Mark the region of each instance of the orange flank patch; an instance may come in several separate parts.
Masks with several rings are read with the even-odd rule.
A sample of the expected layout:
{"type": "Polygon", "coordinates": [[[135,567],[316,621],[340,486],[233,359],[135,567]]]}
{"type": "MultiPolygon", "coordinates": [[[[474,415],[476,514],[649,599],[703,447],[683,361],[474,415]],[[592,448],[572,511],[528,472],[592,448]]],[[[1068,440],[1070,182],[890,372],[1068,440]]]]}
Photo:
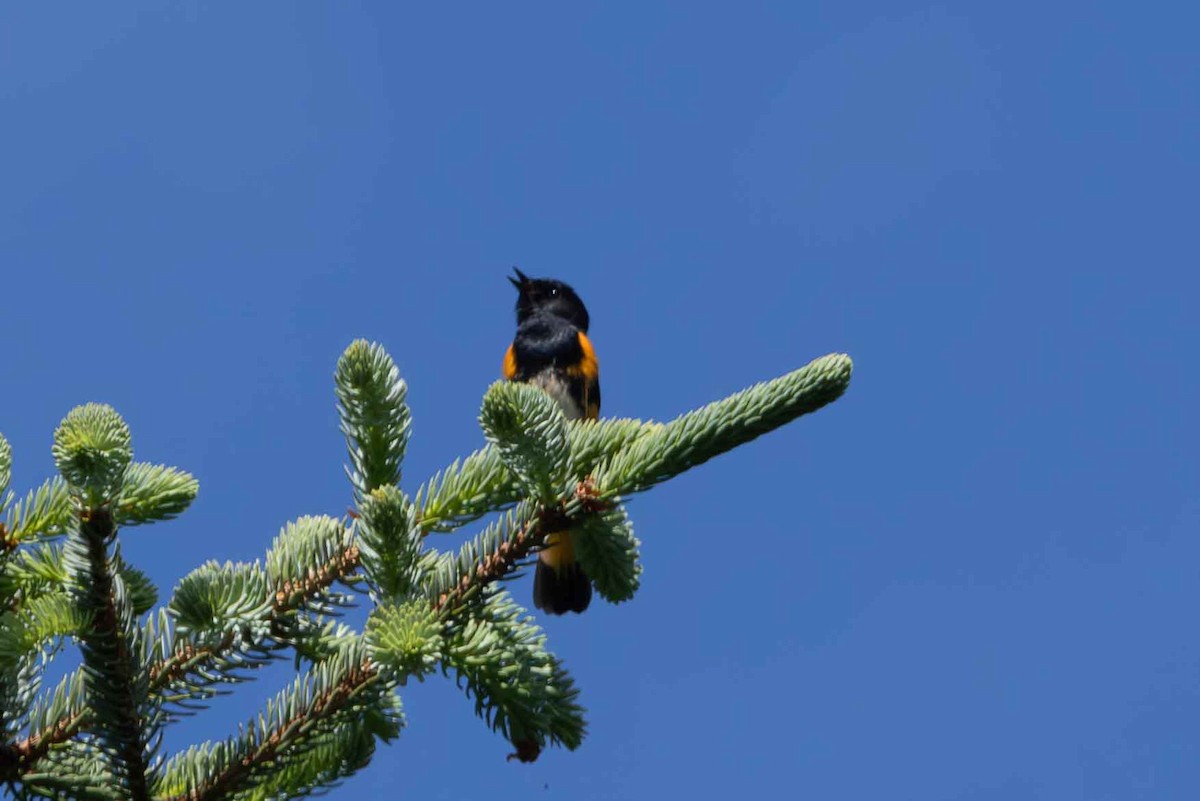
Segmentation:
{"type": "Polygon", "coordinates": [[[587,336],[582,332],[578,332],[578,337],[582,352],[582,358],[579,365],[579,368],[585,378],[591,381],[597,380],[599,373],[598,362],[593,348],[587,336]]]}
{"type": "Polygon", "coordinates": [[[575,561],[573,547],[569,532],[557,532],[547,535],[543,549],[538,554],[539,560],[548,566],[557,570],[561,570],[575,561]]]}
{"type": "Polygon", "coordinates": [[[502,371],[503,377],[507,380],[513,380],[517,372],[517,368],[514,347],[510,345],[505,354],[503,362],[502,371]]]}

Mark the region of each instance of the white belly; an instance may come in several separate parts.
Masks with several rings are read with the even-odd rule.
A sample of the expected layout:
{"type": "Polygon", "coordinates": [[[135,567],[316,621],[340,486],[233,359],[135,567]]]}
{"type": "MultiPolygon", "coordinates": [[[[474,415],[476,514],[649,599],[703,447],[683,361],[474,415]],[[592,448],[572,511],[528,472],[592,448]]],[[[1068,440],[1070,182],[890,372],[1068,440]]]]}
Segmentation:
{"type": "Polygon", "coordinates": [[[568,420],[581,419],[584,415],[584,411],[570,395],[567,383],[563,380],[552,370],[546,370],[532,378],[529,383],[540,388],[556,401],[568,420]]]}

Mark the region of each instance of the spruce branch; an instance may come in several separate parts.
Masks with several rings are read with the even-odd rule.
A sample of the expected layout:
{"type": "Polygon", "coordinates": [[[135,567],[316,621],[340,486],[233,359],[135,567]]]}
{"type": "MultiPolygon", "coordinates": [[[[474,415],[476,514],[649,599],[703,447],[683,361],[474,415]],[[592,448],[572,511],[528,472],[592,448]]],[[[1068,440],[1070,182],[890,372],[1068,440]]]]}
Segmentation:
{"type": "Polygon", "coordinates": [[[82,723],[87,711],[86,685],[84,672],[81,668],[67,673],[53,690],[37,700],[33,706],[29,716],[30,736],[24,741],[28,747],[42,743],[57,744],[70,738],[82,723]]]}
{"type": "Polygon", "coordinates": [[[21,778],[24,782],[53,747],[65,743],[78,734],[87,718],[84,674],[82,670],[76,670],[66,676],[48,698],[35,702],[29,716],[30,735],[16,742],[0,747],[0,782],[11,783],[21,778]]]}
{"type": "Polygon", "coordinates": [[[150,610],[158,601],[157,588],[145,573],[122,560],[117,563],[116,567],[127,593],[133,615],[140,615],[150,610]]]}
{"type": "Polygon", "coordinates": [[[27,598],[62,589],[66,586],[68,575],[62,564],[61,548],[49,543],[38,543],[18,550],[5,565],[5,571],[0,577],[0,597],[7,599],[19,594],[27,598]]]}
{"type": "Polygon", "coordinates": [[[504,463],[497,449],[489,445],[452,464],[436,474],[418,490],[413,504],[420,510],[419,519],[423,532],[443,532],[452,531],[490,512],[517,502],[520,492],[518,482],[504,463]]]}
{"type": "Polygon", "coordinates": [[[185,577],[177,588],[168,609],[175,618],[180,632],[168,656],[150,667],[151,687],[154,692],[173,692],[167,700],[176,703],[209,698],[208,684],[240,682],[243,671],[264,666],[275,652],[295,644],[297,633],[294,617],[298,611],[323,606],[333,583],[350,581],[360,565],[359,547],[349,542],[340,549],[329,549],[330,542],[345,538],[345,533],[336,533],[330,521],[341,531],[341,524],[331,518],[304,518],[288,526],[275,542],[273,566],[266,570],[258,564],[208,563],[185,577]],[[319,543],[311,549],[324,555],[321,561],[297,565],[297,550],[306,550],[294,542],[306,532],[318,532],[319,543]]]}
{"type": "Polygon", "coordinates": [[[368,765],[375,752],[376,738],[369,728],[351,723],[340,731],[314,736],[301,755],[276,760],[272,770],[264,773],[251,791],[238,794],[236,798],[248,801],[261,801],[323,793],[368,765]]]}
{"type": "Polygon", "coordinates": [[[474,700],[476,713],[517,748],[513,758],[533,762],[547,743],[574,750],[582,741],[585,730],[582,707],[577,703],[578,691],[559,661],[546,650],[544,633],[506,591],[488,590],[482,605],[469,616],[453,619],[446,635],[444,667],[455,672],[459,683],[474,700]]]}
{"type": "Polygon", "coordinates": [[[168,608],[177,628],[178,636],[194,647],[219,642],[231,633],[246,639],[261,639],[270,635],[270,613],[274,607],[274,593],[260,564],[208,562],[185,576],[176,587],[168,608]]]}
{"type": "MultiPolygon", "coordinates": [[[[414,504],[419,510],[419,518],[423,532],[452,531],[485,515],[512,505],[524,497],[518,479],[508,468],[496,447],[490,444],[440,471],[416,492],[414,504]]],[[[567,430],[573,473],[588,474],[602,461],[661,425],[638,420],[614,418],[596,421],[585,420],[568,423],[567,430]]]]}
{"type": "Polygon", "coordinates": [[[79,799],[83,801],[124,801],[130,797],[118,777],[110,770],[103,749],[96,742],[68,741],[48,752],[37,773],[32,771],[23,774],[21,782],[23,798],[39,797],[79,799]]]}
{"type": "Polygon", "coordinates": [[[577,557],[599,594],[610,603],[618,603],[631,599],[639,587],[642,568],[639,558],[639,541],[634,535],[632,523],[623,507],[615,506],[597,513],[584,516],[575,531],[572,539],[577,557]]]}
{"type": "Polygon", "coordinates": [[[198,493],[199,483],[191,474],[167,466],[144,463],[134,463],[129,466],[119,496],[113,505],[113,514],[119,527],[172,519],[187,509],[198,493]]]}
{"type": "MultiPolygon", "coordinates": [[[[190,474],[164,466],[136,463],[130,465],[118,496],[111,505],[117,526],[126,526],[173,518],[186,509],[198,492],[198,483],[190,474]]],[[[23,500],[8,504],[4,520],[0,522],[0,538],[9,550],[28,540],[61,537],[73,523],[73,510],[67,484],[60,476],[45,482],[37,489],[28,493],[23,500]]]]}
{"type": "Polygon", "coordinates": [[[268,640],[262,643],[241,638],[233,631],[227,631],[220,639],[206,645],[195,645],[185,640],[176,643],[169,656],[155,662],[149,669],[150,690],[159,695],[163,701],[184,708],[191,708],[192,704],[209,698],[216,693],[210,686],[219,683],[234,683],[242,680],[244,671],[260,668],[270,661],[274,650],[283,647],[279,642],[268,640]]]}
{"type": "MultiPolygon", "coordinates": [[[[66,597],[69,589],[69,576],[63,562],[61,547],[47,543],[37,543],[14,552],[0,571],[0,598],[5,599],[8,611],[19,617],[23,608],[46,596],[66,597]]],[[[135,615],[144,613],[157,602],[157,589],[144,573],[125,563],[118,563],[116,567],[125,583],[135,615]]],[[[69,626],[61,633],[70,635],[75,630],[69,626]]],[[[44,621],[47,609],[43,607],[41,614],[44,621]]],[[[55,636],[47,633],[46,637],[55,636]]]]}
{"type": "Polygon", "coordinates": [[[375,661],[392,669],[402,685],[411,676],[420,680],[434,669],[442,657],[443,645],[442,632],[444,624],[437,610],[424,599],[416,599],[397,604],[386,603],[376,607],[369,616],[365,630],[365,637],[375,661]]]}
{"type": "Polygon", "coordinates": [[[359,548],[352,543],[349,530],[337,519],[327,516],[304,516],[286,525],[273,542],[265,561],[266,577],[275,593],[277,610],[298,608],[298,604],[318,612],[326,612],[346,602],[345,597],[328,591],[335,582],[347,580],[352,571],[349,566],[357,567],[360,562],[359,548]]]}
{"type": "Polygon", "coordinates": [[[393,360],[380,345],[357,339],[347,349],[339,360],[335,374],[335,382],[342,431],[346,438],[351,464],[347,471],[359,500],[378,487],[398,484],[401,476],[401,465],[409,436],[410,414],[406,401],[407,388],[393,360]]]}
{"type": "Polygon", "coordinates": [[[128,426],[112,407],[102,404],[89,403],[74,409],[66,416],[55,431],[52,451],[58,471],[74,493],[80,498],[84,507],[93,508],[106,505],[119,494],[132,459],[131,435],[128,426]]]}
{"type": "Polygon", "coordinates": [[[20,765],[21,754],[14,740],[31,719],[31,708],[36,704],[36,696],[41,684],[41,660],[36,659],[33,653],[29,652],[0,666],[0,744],[0,782],[8,770],[14,769],[20,765]]]}
{"type": "Polygon", "coordinates": [[[0,525],[5,533],[5,546],[11,549],[24,542],[39,538],[50,538],[63,535],[73,522],[73,510],[66,483],[59,476],[45,482],[37,489],[29,492],[22,501],[9,504],[3,521],[0,525]]]}
{"type": "Polygon", "coordinates": [[[804,414],[813,412],[839,397],[850,383],[852,362],[845,354],[832,354],[813,361],[805,367],[770,381],[759,384],[684,415],[636,439],[597,469],[594,478],[599,497],[607,499],[642,491],[783,425],[804,414]]]}
{"type": "MultiPolygon", "coordinates": [[[[66,562],[73,577],[77,603],[91,612],[91,623],[81,637],[87,693],[94,714],[92,722],[106,749],[113,756],[116,775],[134,801],[150,798],[147,785],[149,734],[153,728],[145,713],[148,699],[147,676],[137,663],[138,645],[130,605],[108,549],[117,531],[107,508],[85,509],[77,533],[69,536],[65,552],[66,562]]],[[[103,493],[112,488],[98,481],[93,484],[96,492],[103,493]]]]}
{"type": "MultiPolygon", "coordinates": [[[[280,594],[269,588],[261,566],[208,563],[183,579],[168,608],[180,618],[179,634],[169,654],[148,667],[149,691],[164,702],[183,705],[212,696],[211,684],[239,682],[243,671],[264,666],[275,652],[289,645],[290,617],[311,600],[304,592],[280,594]],[[240,571],[256,571],[262,580],[261,595],[255,576],[237,575],[240,571]],[[204,587],[207,576],[227,585],[223,587],[204,587]],[[223,627],[216,621],[228,620],[223,627]]],[[[52,747],[67,742],[95,725],[83,696],[83,672],[76,672],[56,692],[53,701],[35,711],[34,734],[19,743],[0,749],[0,781],[11,781],[34,770],[52,747]]],[[[358,549],[352,545],[313,571],[313,578],[296,578],[284,583],[316,595],[322,593],[334,582],[348,579],[358,568],[358,549]]]]}
{"type": "Polygon", "coordinates": [[[69,533],[63,555],[75,602],[89,619],[80,634],[86,690],[100,741],[113,761],[112,766],[121,786],[136,801],[148,798],[147,781],[150,753],[159,721],[148,691],[146,672],[142,668],[140,633],[134,624],[131,600],[118,570],[122,562],[115,546],[117,528],[109,503],[119,495],[132,459],[131,434],[123,419],[109,405],[89,404],[73,409],[56,428],[52,452],[59,471],[69,488],[76,510],[77,523],[69,533]]]}
{"type": "Polygon", "coordinates": [[[506,577],[525,559],[542,545],[547,531],[564,530],[567,520],[557,508],[544,509],[532,504],[523,504],[515,510],[509,511],[491,524],[474,540],[464,544],[456,557],[444,556],[430,573],[426,589],[435,608],[454,613],[490,584],[506,577]]]}
{"type": "Polygon", "coordinates": [[[636,440],[657,429],[662,424],[630,418],[607,418],[609,419],[573,421],[569,427],[570,448],[574,474],[589,475],[598,464],[626,447],[636,440]]]}
{"type": "Polygon", "coordinates": [[[86,628],[90,620],[88,611],[79,607],[65,591],[37,596],[28,600],[18,610],[0,614],[0,664],[15,664],[27,654],[60,637],[77,635],[86,628]]]}
{"type": "Polygon", "coordinates": [[[498,449],[501,459],[519,481],[526,496],[545,503],[555,500],[570,468],[570,454],[566,420],[559,405],[543,391],[529,384],[510,382],[496,382],[489,388],[484,397],[480,414],[480,423],[490,443],[498,449]]]}
{"type": "MultiPolygon", "coordinates": [[[[163,770],[155,792],[177,801],[206,801],[230,797],[256,797],[255,790],[271,780],[269,770],[290,766],[297,770],[292,775],[304,785],[317,778],[297,765],[315,749],[329,745],[336,736],[355,741],[358,752],[362,751],[353,731],[364,728],[374,736],[390,739],[398,734],[403,722],[398,702],[389,683],[354,637],[353,642],[317,665],[269,702],[265,711],[244,727],[242,735],[220,742],[194,747],[172,759],[163,770]]],[[[278,788],[281,795],[294,795],[304,787],[278,788]]],[[[341,776],[329,776],[320,783],[331,781],[341,776]]]]}
{"type": "Polygon", "coordinates": [[[280,626],[275,614],[275,596],[260,565],[209,562],[184,577],[176,588],[165,612],[175,625],[174,637],[170,636],[167,624],[163,626],[164,642],[160,649],[163,654],[149,669],[150,691],[161,695],[164,701],[185,708],[212,696],[214,684],[240,682],[245,671],[264,666],[278,647],[280,626]]]}
{"type": "Polygon", "coordinates": [[[512,577],[521,564],[543,546],[549,533],[574,529],[594,515],[607,513],[615,508],[613,503],[598,498],[590,481],[580,481],[566,498],[549,505],[542,505],[527,500],[489,524],[479,535],[463,544],[457,555],[442,554],[433,562],[426,573],[425,590],[435,607],[455,613],[465,604],[473,600],[492,583],[512,577]]]}
{"type": "MultiPolygon", "coordinates": [[[[204,688],[213,682],[237,681],[236,671],[263,666],[270,658],[271,652],[286,646],[289,632],[288,618],[314,596],[325,592],[332,582],[347,579],[357,568],[357,549],[352,545],[311,572],[282,582],[289,590],[282,595],[269,587],[261,567],[209,563],[183,579],[169,608],[180,620],[180,634],[170,654],[152,665],[148,671],[150,692],[163,695],[163,701],[179,703],[212,694],[204,688]]],[[[94,725],[87,709],[72,709],[48,719],[22,746],[21,763],[27,767],[36,764],[50,746],[64,742],[94,725]]]]}
{"type": "MultiPolygon", "coordinates": [[[[64,477],[51,480],[16,504],[9,503],[11,496],[1,491],[7,511],[5,522],[0,523],[0,537],[5,551],[12,551],[22,542],[36,537],[58,536],[74,526],[75,508],[107,504],[108,499],[121,495],[132,457],[128,427],[112,408],[101,404],[88,404],[71,411],[56,429],[53,452],[57,466],[64,477]],[[72,490],[77,500],[72,503],[72,490]]],[[[20,604],[52,589],[49,585],[65,585],[66,576],[61,570],[47,569],[47,562],[59,555],[54,551],[35,551],[33,558],[23,554],[0,578],[0,585],[11,611],[16,612],[20,604]],[[22,579],[30,579],[29,567],[41,568],[40,580],[22,585],[22,579]],[[41,566],[32,560],[41,557],[41,566]]],[[[155,593],[143,574],[123,567],[118,560],[113,565],[123,571],[132,588],[136,612],[153,605],[155,593]]],[[[38,611],[46,625],[25,628],[27,634],[39,629],[49,637],[54,626],[44,617],[50,609],[44,602],[38,611]]],[[[5,467],[3,484],[7,485],[11,451],[5,440],[0,450],[5,467]]],[[[61,633],[72,633],[74,626],[63,624],[61,633]]],[[[59,620],[63,617],[65,607],[59,606],[59,620]]],[[[134,484],[134,497],[143,486],[134,484]]]]}
{"type": "Polygon", "coordinates": [[[368,582],[377,598],[394,600],[407,597],[421,581],[422,532],[416,520],[416,511],[410,500],[397,488],[391,485],[375,489],[360,502],[360,516],[356,530],[362,565],[368,582]]]}

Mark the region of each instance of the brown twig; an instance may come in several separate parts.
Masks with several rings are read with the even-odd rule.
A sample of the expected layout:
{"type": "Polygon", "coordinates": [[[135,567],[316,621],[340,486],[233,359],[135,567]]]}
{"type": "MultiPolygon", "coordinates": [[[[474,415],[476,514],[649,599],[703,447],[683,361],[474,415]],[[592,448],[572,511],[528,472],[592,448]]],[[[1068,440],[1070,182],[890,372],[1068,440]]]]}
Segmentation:
{"type": "Polygon", "coordinates": [[[436,610],[454,609],[473,589],[480,588],[507,575],[517,563],[528,556],[544,543],[546,532],[565,528],[565,525],[552,528],[545,528],[552,519],[566,523],[566,518],[557,510],[544,510],[526,522],[519,531],[507,541],[500,543],[493,552],[483,557],[473,571],[462,575],[454,587],[440,595],[433,605],[436,610]]]}
{"type": "Polygon", "coordinates": [[[15,550],[19,545],[18,539],[10,533],[5,523],[0,520],[0,548],[6,553],[15,550]]]}
{"type": "Polygon", "coordinates": [[[307,708],[283,722],[269,733],[250,754],[233,763],[203,786],[185,794],[174,796],[170,801],[207,801],[226,797],[250,778],[257,769],[271,762],[303,736],[311,724],[331,716],[344,708],[349,700],[379,676],[374,663],[367,661],[360,664],[333,687],[314,698],[307,708]]]}
{"type": "MultiPolygon", "coordinates": [[[[433,604],[438,610],[455,608],[472,590],[483,587],[502,578],[512,571],[518,562],[526,558],[544,544],[550,533],[567,530],[578,523],[577,519],[567,512],[570,502],[541,509],[508,540],[499,544],[493,552],[483,557],[473,572],[462,575],[455,587],[441,594],[433,604]]],[[[586,513],[598,512],[610,506],[611,502],[600,499],[590,478],[577,483],[574,500],[580,509],[586,513]]]]}
{"type": "Polygon", "coordinates": [[[88,710],[82,710],[71,715],[64,716],[47,729],[11,744],[0,747],[0,780],[5,783],[15,781],[21,776],[29,772],[37,762],[45,756],[53,746],[66,742],[76,735],[87,720],[88,710]]]}
{"type": "Polygon", "coordinates": [[[275,613],[281,614],[298,608],[304,600],[325,590],[336,581],[343,579],[356,570],[360,563],[360,553],[357,546],[352,545],[340,554],[335,556],[329,563],[318,568],[310,568],[307,576],[287,582],[275,593],[275,613]]]}

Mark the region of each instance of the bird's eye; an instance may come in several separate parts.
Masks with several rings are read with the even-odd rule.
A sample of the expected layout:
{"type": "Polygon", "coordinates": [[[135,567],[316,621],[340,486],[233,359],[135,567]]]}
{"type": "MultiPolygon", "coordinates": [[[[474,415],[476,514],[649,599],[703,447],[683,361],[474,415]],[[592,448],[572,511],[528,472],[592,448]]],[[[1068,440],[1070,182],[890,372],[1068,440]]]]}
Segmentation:
{"type": "Polygon", "coordinates": [[[551,297],[555,297],[559,295],[559,289],[557,288],[552,288],[549,290],[549,294],[551,297]]]}

